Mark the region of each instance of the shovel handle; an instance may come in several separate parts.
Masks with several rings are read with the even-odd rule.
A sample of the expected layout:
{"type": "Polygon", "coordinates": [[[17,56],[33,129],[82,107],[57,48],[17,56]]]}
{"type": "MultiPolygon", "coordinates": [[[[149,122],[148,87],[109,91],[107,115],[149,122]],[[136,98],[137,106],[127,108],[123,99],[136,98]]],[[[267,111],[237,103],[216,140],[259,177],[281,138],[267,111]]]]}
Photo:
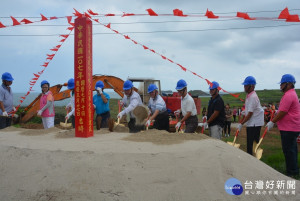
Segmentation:
{"type": "MultiPolygon", "coordinates": [[[[203,135],[204,131],[204,126],[202,126],[202,130],[201,132],[203,135]]],[[[206,122],[206,118],[204,118],[203,121],[204,124],[206,122]]]]}
{"type": "Polygon", "coordinates": [[[268,130],[268,128],[265,128],[265,130],[262,136],[262,138],[264,138],[268,130]]]}
{"type": "Polygon", "coordinates": [[[235,137],[237,137],[239,133],[239,130],[237,128],[235,135],[235,137]]]}
{"type": "Polygon", "coordinates": [[[255,152],[256,153],[258,148],[265,136],[268,130],[268,128],[266,128],[261,138],[260,139],[258,144],[256,145],[255,152]]]}

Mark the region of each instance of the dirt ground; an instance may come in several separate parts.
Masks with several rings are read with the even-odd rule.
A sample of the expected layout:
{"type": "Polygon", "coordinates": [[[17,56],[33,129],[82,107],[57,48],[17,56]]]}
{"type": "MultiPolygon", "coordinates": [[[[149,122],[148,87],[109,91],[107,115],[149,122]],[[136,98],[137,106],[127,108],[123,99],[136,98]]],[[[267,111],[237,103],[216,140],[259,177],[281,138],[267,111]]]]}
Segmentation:
{"type": "Polygon", "coordinates": [[[9,127],[0,131],[0,190],[1,200],[27,200],[126,200],[130,201],[141,200],[248,200],[299,200],[300,183],[282,174],[241,150],[233,147],[222,141],[213,139],[203,134],[168,133],[164,131],[151,130],[133,134],[126,132],[109,132],[107,128],[94,132],[94,137],[86,138],[75,138],[74,129],[64,130],[56,127],[49,129],[30,129],[9,127]],[[258,195],[254,193],[249,195],[243,194],[238,196],[226,194],[225,183],[229,178],[237,178],[244,187],[245,182],[267,181],[271,180],[278,181],[295,181],[295,195],[272,194],[258,195]]]}

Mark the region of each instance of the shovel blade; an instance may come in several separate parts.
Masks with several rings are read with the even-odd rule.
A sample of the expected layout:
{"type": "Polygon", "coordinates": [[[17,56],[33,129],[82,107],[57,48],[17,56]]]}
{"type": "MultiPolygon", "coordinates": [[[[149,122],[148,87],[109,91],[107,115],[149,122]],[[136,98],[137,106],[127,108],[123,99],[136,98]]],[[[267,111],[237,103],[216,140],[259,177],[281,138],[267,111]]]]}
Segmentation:
{"type": "Polygon", "coordinates": [[[260,160],[262,156],[263,152],[263,150],[264,149],[258,148],[255,154],[253,151],[253,154],[256,158],[260,160]]]}
{"type": "Polygon", "coordinates": [[[69,128],[73,125],[70,123],[60,122],[60,126],[65,128],[69,128]]]}
{"type": "Polygon", "coordinates": [[[232,142],[228,142],[226,143],[237,148],[241,147],[240,146],[240,144],[237,144],[232,142]]]}

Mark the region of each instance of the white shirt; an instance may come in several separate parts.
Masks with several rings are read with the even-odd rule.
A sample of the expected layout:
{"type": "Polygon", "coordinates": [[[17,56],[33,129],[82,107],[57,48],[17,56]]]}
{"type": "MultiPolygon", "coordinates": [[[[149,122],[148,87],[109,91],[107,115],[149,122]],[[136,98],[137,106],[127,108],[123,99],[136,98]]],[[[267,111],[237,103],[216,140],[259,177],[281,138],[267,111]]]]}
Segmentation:
{"type": "Polygon", "coordinates": [[[260,101],[255,91],[254,91],[247,95],[245,103],[245,115],[248,115],[249,112],[253,112],[253,114],[250,119],[246,122],[247,126],[248,127],[259,126],[263,126],[264,124],[264,111],[261,106],[260,101]]]}
{"type": "Polygon", "coordinates": [[[137,92],[133,91],[132,95],[129,97],[128,98],[125,94],[122,100],[123,103],[126,108],[123,110],[125,113],[126,114],[130,114],[130,117],[134,117],[134,114],[133,116],[132,111],[138,106],[143,105],[140,95],[137,92]]]}
{"type": "Polygon", "coordinates": [[[70,101],[67,105],[66,108],[70,108],[69,107],[71,108],[70,115],[70,116],[73,115],[75,116],[75,96],[72,95],[72,90],[70,93],[70,101]]]}
{"type": "Polygon", "coordinates": [[[148,105],[149,109],[150,109],[152,114],[157,110],[159,110],[159,113],[162,113],[166,111],[167,110],[166,108],[166,104],[162,97],[159,95],[158,95],[153,99],[154,98],[150,98],[148,105]]]}
{"type": "Polygon", "coordinates": [[[185,94],[187,95],[183,98],[181,96],[181,110],[184,117],[187,113],[187,112],[191,112],[191,116],[193,116],[197,115],[197,112],[194,100],[193,99],[189,94],[185,94]]]}

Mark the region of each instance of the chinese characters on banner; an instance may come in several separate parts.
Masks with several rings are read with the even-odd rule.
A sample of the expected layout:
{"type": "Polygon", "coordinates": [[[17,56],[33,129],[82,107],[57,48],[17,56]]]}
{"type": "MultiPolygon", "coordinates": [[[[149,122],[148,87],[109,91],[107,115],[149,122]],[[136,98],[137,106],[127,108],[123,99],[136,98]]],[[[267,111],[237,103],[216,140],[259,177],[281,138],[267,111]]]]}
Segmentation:
{"type": "Polygon", "coordinates": [[[75,137],[89,137],[93,136],[93,117],[94,109],[92,103],[92,40],[92,24],[91,20],[83,16],[76,19],[75,20],[74,55],[74,62],[75,96],[75,137]]]}

